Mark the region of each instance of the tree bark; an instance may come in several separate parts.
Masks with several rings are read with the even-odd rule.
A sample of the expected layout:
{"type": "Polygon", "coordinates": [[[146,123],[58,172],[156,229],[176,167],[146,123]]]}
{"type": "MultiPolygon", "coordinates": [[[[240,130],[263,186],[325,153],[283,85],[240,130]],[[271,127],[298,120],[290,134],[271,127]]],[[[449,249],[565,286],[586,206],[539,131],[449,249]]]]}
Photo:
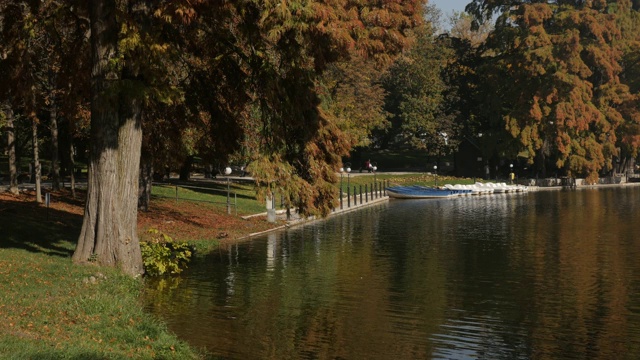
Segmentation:
{"type": "Polygon", "coordinates": [[[70,188],[72,196],[75,200],[76,196],[76,192],[75,185],[76,185],[75,178],[75,151],[73,142],[73,138],[74,137],[70,136],[69,147],[69,165],[70,171],[69,169],[70,181],[70,188]]]}
{"type": "Polygon", "coordinates": [[[50,113],[51,144],[51,163],[52,189],[56,191],[60,190],[60,168],[59,159],[58,130],[57,110],[57,106],[55,97],[53,97],[52,105],[50,113]]]}
{"type": "Polygon", "coordinates": [[[9,165],[10,188],[10,192],[15,195],[19,194],[18,183],[18,179],[16,153],[16,145],[15,143],[16,139],[14,125],[14,120],[13,113],[12,109],[8,107],[5,111],[7,122],[6,126],[7,140],[8,166],[9,165]]]}
{"type": "Polygon", "coordinates": [[[184,161],[180,169],[179,179],[182,181],[189,181],[192,168],[193,160],[193,156],[187,156],[184,161]]]}
{"type": "Polygon", "coordinates": [[[91,104],[91,158],[89,162],[88,187],[82,230],[72,260],[77,263],[97,262],[99,265],[117,267],[134,277],[143,273],[143,266],[137,231],[137,196],[142,133],[140,121],[141,106],[139,101],[122,91],[123,72],[110,64],[120,62],[118,51],[118,34],[120,29],[116,17],[116,0],[91,0],[90,5],[92,57],[91,104]]]}
{"type": "Polygon", "coordinates": [[[148,211],[153,181],[153,169],[152,160],[146,156],[142,156],[141,163],[141,168],[138,197],[138,206],[139,210],[146,212],[148,211]]]}
{"type": "Polygon", "coordinates": [[[38,131],[37,127],[39,122],[34,109],[32,109],[29,114],[30,119],[32,124],[33,160],[33,170],[35,182],[36,200],[37,203],[42,203],[41,182],[41,166],[39,158],[38,131]]]}

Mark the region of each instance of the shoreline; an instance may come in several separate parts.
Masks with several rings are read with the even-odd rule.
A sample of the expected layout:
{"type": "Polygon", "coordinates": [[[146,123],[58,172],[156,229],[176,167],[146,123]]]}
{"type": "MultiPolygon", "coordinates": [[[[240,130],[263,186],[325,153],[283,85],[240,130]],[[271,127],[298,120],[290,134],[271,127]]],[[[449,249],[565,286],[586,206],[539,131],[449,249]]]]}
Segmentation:
{"type": "MultiPolygon", "coordinates": [[[[305,218],[300,217],[297,213],[292,213],[292,220],[286,220],[285,210],[277,210],[276,215],[278,221],[283,221],[286,223],[278,225],[273,228],[249,234],[235,239],[231,239],[220,243],[220,246],[231,245],[251,240],[256,237],[274,232],[282,231],[304,225],[312,222],[325,220],[335,216],[354,211],[365,207],[379,204],[390,200],[389,196],[385,195],[363,204],[352,205],[350,208],[337,209],[332,212],[326,217],[320,217],[312,216],[305,218]]],[[[546,191],[597,190],[609,188],[640,187],[640,182],[623,182],[612,184],[582,184],[575,186],[560,185],[552,186],[528,186],[530,192],[546,191]]],[[[267,212],[249,215],[241,217],[244,219],[259,217],[267,217],[267,212]]],[[[483,196],[492,196],[490,195],[480,195],[483,196]]]]}

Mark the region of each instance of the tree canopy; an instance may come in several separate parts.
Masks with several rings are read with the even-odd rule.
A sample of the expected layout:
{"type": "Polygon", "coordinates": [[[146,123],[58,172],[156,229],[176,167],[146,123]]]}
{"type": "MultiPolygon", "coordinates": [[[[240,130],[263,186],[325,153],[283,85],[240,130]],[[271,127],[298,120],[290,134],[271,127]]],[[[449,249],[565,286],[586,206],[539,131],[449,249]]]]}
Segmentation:
{"type": "Polygon", "coordinates": [[[492,83],[501,100],[493,110],[501,114],[506,130],[519,141],[529,163],[545,167],[551,158],[554,167],[574,176],[583,174],[590,181],[595,181],[601,171],[611,170],[613,158],[620,156],[619,147],[624,141],[632,153],[636,151],[626,129],[638,120],[630,104],[637,100],[627,84],[622,81],[623,37],[618,20],[622,13],[631,11],[628,0],[615,2],[597,1],[592,2],[566,1],[552,3],[533,1],[474,1],[467,8],[480,22],[489,18],[494,11],[500,13],[494,30],[486,42],[487,55],[484,61],[487,65],[484,77],[504,81],[492,83]]]}
{"type": "Polygon", "coordinates": [[[142,154],[144,163],[159,165],[179,153],[184,157],[197,154],[211,162],[227,160],[243,152],[262,195],[280,191],[288,204],[307,214],[327,214],[333,207],[337,195],[335,171],[353,144],[366,141],[367,130],[384,124],[380,89],[359,95],[355,92],[364,84],[376,86],[376,72],[383,72],[411,42],[413,28],[423,23],[421,0],[360,1],[207,1],[199,0],[183,1],[94,0],[87,2],[25,1],[1,2],[3,33],[1,71],[21,86],[2,89],[3,99],[27,99],[23,104],[11,104],[16,111],[35,116],[60,87],[67,120],[91,117],[89,186],[83,227],[74,261],[116,265],[133,274],[140,272],[139,252],[135,227],[135,208],[129,198],[137,192],[138,166],[142,154]],[[372,120],[352,108],[352,104],[364,109],[369,98],[372,120]],[[368,74],[357,71],[356,65],[368,70],[368,74]]]}
{"type": "Polygon", "coordinates": [[[0,122],[13,144],[32,142],[35,159],[41,151],[35,146],[44,139],[57,144],[57,123],[63,124],[66,158],[72,170],[76,149],[88,149],[90,178],[85,223],[74,259],[78,262],[128,263],[122,267],[133,274],[140,271],[135,230],[137,179],[150,178],[155,169],[181,168],[187,173],[195,156],[211,167],[235,161],[248,166],[260,197],[282,194],[286,205],[306,214],[326,215],[335,207],[338,194],[336,172],[355,147],[407,146],[424,150],[435,157],[450,156],[464,140],[475,143],[484,158],[522,160],[545,175],[548,170],[593,181],[614,168],[621,159],[637,157],[640,140],[640,3],[628,0],[554,1],[470,0],[466,14],[457,14],[448,33],[440,26],[439,11],[422,0],[242,0],[236,1],[176,0],[0,1],[0,102],[2,110],[0,122]]]}

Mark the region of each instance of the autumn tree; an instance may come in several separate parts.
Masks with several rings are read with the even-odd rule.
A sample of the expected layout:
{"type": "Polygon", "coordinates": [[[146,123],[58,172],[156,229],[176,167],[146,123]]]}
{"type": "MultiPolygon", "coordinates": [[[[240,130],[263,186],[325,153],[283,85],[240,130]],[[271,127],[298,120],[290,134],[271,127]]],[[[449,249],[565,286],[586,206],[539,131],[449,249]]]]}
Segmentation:
{"type": "Polygon", "coordinates": [[[39,66],[43,61],[47,40],[46,32],[39,23],[45,8],[39,3],[31,3],[24,1],[13,2],[3,1],[0,5],[2,12],[3,38],[2,36],[3,59],[1,65],[7,81],[2,85],[2,92],[5,97],[5,102],[11,107],[10,111],[23,113],[31,123],[32,161],[36,192],[36,202],[42,202],[41,191],[41,170],[39,158],[39,144],[38,127],[41,121],[38,110],[43,102],[43,69],[39,66]]]}
{"type": "Polygon", "coordinates": [[[612,160],[618,153],[616,145],[624,117],[619,108],[629,92],[628,87],[619,81],[621,52],[614,44],[620,37],[615,15],[611,14],[606,1],[585,2],[577,1],[565,1],[552,4],[526,1],[476,0],[466,8],[475,15],[477,20],[487,20],[495,10],[500,13],[494,33],[488,38],[488,44],[496,55],[490,60],[502,75],[503,82],[498,95],[503,100],[495,110],[501,114],[505,128],[521,145],[531,163],[546,164],[549,157],[553,166],[572,176],[584,175],[590,183],[597,179],[600,172],[612,169],[612,160]]]}
{"type": "Polygon", "coordinates": [[[134,90],[139,74],[128,58],[126,50],[120,46],[120,30],[124,24],[123,15],[131,4],[125,3],[122,9],[115,0],[95,0],[89,2],[89,16],[91,24],[91,49],[92,57],[91,84],[91,158],[89,163],[87,196],[82,229],[73,258],[76,263],[96,262],[103,265],[118,267],[128,274],[136,275],[143,272],[141,256],[137,233],[137,191],[141,136],[140,112],[141,98],[134,90]]]}
{"type": "MultiPolygon", "coordinates": [[[[341,157],[347,154],[357,136],[349,136],[349,127],[344,126],[346,122],[357,123],[359,128],[368,128],[363,119],[352,115],[357,111],[337,111],[341,106],[324,109],[318,93],[322,91],[318,75],[345,61],[368,62],[373,65],[363,66],[362,76],[370,76],[371,66],[381,71],[391,64],[395,57],[409,45],[414,28],[422,22],[422,3],[418,1],[361,2],[343,1],[335,3],[318,2],[310,7],[307,20],[302,18],[283,29],[280,24],[289,24],[292,14],[274,14],[265,25],[267,39],[280,46],[295,41],[299,47],[298,54],[286,50],[286,56],[279,61],[277,80],[285,91],[277,97],[288,99],[285,107],[262,107],[263,118],[269,126],[277,124],[277,137],[272,137],[262,153],[270,153],[279,148],[278,152],[290,167],[289,172],[274,168],[269,158],[264,158],[259,162],[266,171],[262,180],[268,180],[273,173],[278,180],[276,185],[284,190],[285,197],[305,213],[326,214],[335,206],[336,190],[332,184],[337,181],[335,171],[341,163],[341,157]],[[307,79],[302,83],[292,83],[291,79],[307,79]],[[279,138],[289,140],[281,146],[279,138]],[[309,29],[304,23],[317,24],[309,29]],[[294,63],[295,67],[289,67],[286,63],[294,63]],[[271,33],[278,36],[271,39],[271,33]]],[[[342,87],[343,100],[359,96],[346,87],[342,87]]],[[[375,114],[367,120],[373,125],[381,116],[375,114]]],[[[345,77],[347,81],[363,81],[367,78],[345,77]]],[[[269,95],[269,102],[277,104],[277,100],[269,95]]]]}
{"type": "Polygon", "coordinates": [[[251,173],[256,180],[261,197],[277,192],[283,194],[286,204],[308,214],[327,214],[333,207],[337,193],[333,185],[337,180],[335,172],[352,144],[365,140],[364,132],[372,127],[370,123],[382,119],[377,114],[375,119],[366,119],[348,105],[354,103],[355,92],[347,84],[371,84],[370,73],[358,74],[351,72],[349,61],[354,59],[383,70],[406,45],[412,28],[421,21],[419,1],[379,2],[372,1],[354,2],[293,1],[285,4],[275,1],[239,1],[235,2],[204,2],[193,7],[199,19],[189,30],[190,74],[185,95],[190,114],[208,124],[207,145],[209,154],[233,154],[241,151],[249,155],[251,173]],[[333,74],[351,74],[343,79],[333,74]],[[357,129],[359,133],[348,133],[348,129],[357,129]]]}
{"type": "MultiPolygon", "coordinates": [[[[78,123],[86,119],[86,111],[80,111],[88,106],[87,97],[88,92],[89,56],[89,43],[87,39],[89,34],[89,24],[88,19],[80,17],[82,9],[77,0],[62,3],[51,1],[46,2],[46,6],[41,22],[47,37],[46,66],[46,73],[43,83],[44,104],[49,115],[48,126],[50,133],[50,156],[51,162],[50,173],[53,190],[59,190],[62,176],[60,163],[71,163],[72,154],[68,139],[72,138],[72,134],[65,133],[81,127],[78,123]],[[68,146],[64,150],[59,147],[64,144],[68,146]],[[61,154],[68,155],[61,158],[61,154]]],[[[68,173],[73,178],[73,167],[68,173]]]]}
{"type": "Polygon", "coordinates": [[[640,149],[640,32],[640,2],[618,1],[614,10],[617,17],[617,22],[621,32],[621,41],[617,42],[622,55],[620,63],[622,70],[620,76],[621,82],[629,87],[629,94],[625,95],[619,107],[624,120],[620,128],[620,142],[621,156],[620,171],[628,170],[633,171],[635,164],[633,160],[638,156],[638,149],[640,149]]]}
{"type": "MultiPolygon", "coordinates": [[[[74,90],[90,100],[90,153],[87,196],[83,224],[73,260],[77,263],[96,262],[102,265],[115,266],[132,275],[141,274],[142,268],[136,225],[139,172],[143,127],[150,131],[149,143],[171,136],[167,128],[183,131],[179,141],[185,142],[187,131],[192,131],[191,144],[199,153],[224,160],[244,147],[251,149],[252,170],[258,185],[268,193],[277,190],[284,194],[289,204],[308,214],[328,214],[338,193],[333,185],[342,156],[348,153],[351,140],[362,136],[348,136],[341,130],[339,122],[347,123],[340,113],[323,107],[321,76],[333,65],[344,66],[352,57],[371,64],[381,71],[407,46],[413,28],[421,22],[421,4],[419,0],[396,1],[295,1],[284,3],[277,1],[175,1],[150,3],[140,0],[93,0],[88,2],[43,2],[42,6],[57,5],[68,10],[80,31],[89,20],[91,61],[68,62],[66,67],[77,72],[80,78],[90,79],[90,97],[80,86],[74,90]],[[185,122],[175,122],[172,116],[184,116],[185,122]],[[91,64],[90,72],[83,74],[85,64],[91,64]]],[[[67,97],[60,108],[68,118],[74,107],[82,114],[88,113],[81,98],[67,97]]],[[[83,43],[70,41],[64,46],[56,41],[49,43],[65,54],[83,43]]],[[[46,12],[32,18],[34,24],[54,13],[46,12]]],[[[66,27],[63,38],[80,33],[66,27]]],[[[44,49],[38,48],[39,60],[45,59],[44,49]]],[[[43,105],[31,103],[31,110],[43,105]]]]}
{"type": "Polygon", "coordinates": [[[82,21],[73,10],[78,8],[77,1],[58,2],[54,1],[30,2],[24,1],[0,2],[0,12],[5,20],[2,24],[2,48],[5,56],[1,63],[4,78],[9,79],[0,86],[3,96],[16,114],[27,116],[31,123],[32,136],[30,142],[34,144],[33,156],[35,165],[37,198],[39,200],[39,163],[40,151],[50,155],[51,161],[50,175],[54,189],[59,189],[60,174],[59,167],[58,124],[63,117],[76,111],[66,111],[65,105],[72,97],[86,99],[86,93],[80,94],[76,85],[86,78],[82,76],[81,68],[74,66],[80,59],[84,59],[82,48],[76,44],[86,44],[87,32],[86,21],[82,21]],[[43,139],[51,139],[51,151],[47,152],[39,146],[43,139]],[[42,129],[50,129],[50,134],[42,133],[42,129]]]}

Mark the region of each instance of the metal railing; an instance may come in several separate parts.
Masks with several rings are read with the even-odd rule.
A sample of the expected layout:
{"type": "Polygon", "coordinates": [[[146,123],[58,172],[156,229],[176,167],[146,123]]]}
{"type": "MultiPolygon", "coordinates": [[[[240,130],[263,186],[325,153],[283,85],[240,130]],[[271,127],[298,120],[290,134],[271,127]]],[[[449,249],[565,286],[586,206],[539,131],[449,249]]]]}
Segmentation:
{"type": "MultiPolygon", "coordinates": [[[[370,184],[360,185],[353,185],[353,191],[351,191],[351,186],[347,187],[346,196],[346,208],[350,208],[353,201],[353,206],[361,205],[385,196],[385,191],[389,184],[389,180],[385,180],[381,181],[377,181],[370,184]]],[[[340,200],[340,210],[345,209],[345,194],[341,187],[339,196],[340,200]]]]}

